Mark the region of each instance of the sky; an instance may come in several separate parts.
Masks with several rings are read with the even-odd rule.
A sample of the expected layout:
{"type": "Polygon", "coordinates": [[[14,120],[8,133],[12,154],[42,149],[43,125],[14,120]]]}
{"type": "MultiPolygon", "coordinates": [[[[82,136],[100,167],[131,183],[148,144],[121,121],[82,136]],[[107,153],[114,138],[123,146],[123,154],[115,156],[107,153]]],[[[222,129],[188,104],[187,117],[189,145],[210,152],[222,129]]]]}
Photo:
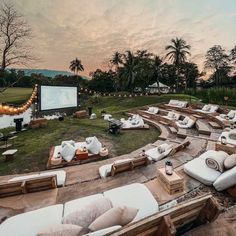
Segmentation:
{"type": "Polygon", "coordinates": [[[32,29],[33,35],[31,42],[33,53],[39,60],[32,65],[31,68],[52,69],[69,71],[69,65],[70,61],[77,57],[81,60],[85,70],[82,74],[87,75],[98,68],[107,69],[108,62],[112,55],[116,51],[123,52],[126,50],[131,50],[146,49],[164,58],[165,53],[165,46],[168,45],[171,39],[177,37],[181,37],[191,45],[191,56],[188,61],[198,63],[200,70],[203,68],[204,57],[207,50],[214,45],[221,45],[227,50],[232,49],[236,43],[236,0],[4,0],[14,4],[15,8],[23,15],[32,29]]]}

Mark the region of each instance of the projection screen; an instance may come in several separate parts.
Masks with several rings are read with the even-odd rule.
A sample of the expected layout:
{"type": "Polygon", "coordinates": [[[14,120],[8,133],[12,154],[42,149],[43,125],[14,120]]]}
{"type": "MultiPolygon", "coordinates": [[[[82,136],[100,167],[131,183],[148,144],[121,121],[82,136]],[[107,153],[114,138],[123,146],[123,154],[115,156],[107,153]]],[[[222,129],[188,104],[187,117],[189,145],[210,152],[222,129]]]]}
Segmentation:
{"type": "Polygon", "coordinates": [[[77,87],[73,87],[55,86],[41,86],[40,89],[40,111],[61,109],[77,107],[78,103],[77,96],[77,87]]]}

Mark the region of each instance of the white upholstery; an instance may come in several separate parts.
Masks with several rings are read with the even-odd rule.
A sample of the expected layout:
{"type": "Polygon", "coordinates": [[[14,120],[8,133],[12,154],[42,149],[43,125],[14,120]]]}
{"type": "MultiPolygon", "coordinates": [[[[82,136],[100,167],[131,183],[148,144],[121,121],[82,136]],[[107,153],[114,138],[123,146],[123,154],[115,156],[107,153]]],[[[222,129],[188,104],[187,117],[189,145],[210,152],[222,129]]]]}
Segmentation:
{"type": "Polygon", "coordinates": [[[36,174],[21,176],[15,177],[7,181],[9,182],[25,180],[33,178],[38,178],[42,176],[47,176],[56,175],[57,179],[57,186],[64,186],[66,178],[66,172],[63,170],[59,170],[57,171],[53,171],[43,172],[36,174]]]}
{"type": "Polygon", "coordinates": [[[61,151],[61,155],[65,161],[69,162],[73,159],[75,155],[76,149],[75,147],[68,143],[66,143],[62,149],[61,151]]]}
{"type": "Polygon", "coordinates": [[[92,195],[85,197],[84,197],[69,201],[64,204],[64,216],[66,216],[71,213],[78,210],[85,208],[88,205],[94,201],[98,199],[103,198],[103,194],[94,194],[96,195],[92,195]]]}
{"type": "Polygon", "coordinates": [[[123,227],[119,225],[115,225],[117,226],[114,226],[100,230],[84,235],[87,236],[103,236],[107,234],[111,233],[122,228],[123,227]]]}
{"type": "Polygon", "coordinates": [[[159,112],[159,108],[157,107],[149,107],[147,111],[146,112],[150,114],[157,114],[159,112]]]}
{"type": "Polygon", "coordinates": [[[229,114],[221,114],[218,116],[215,117],[221,121],[225,121],[236,122],[236,110],[231,110],[227,113],[229,114]]]}
{"type": "Polygon", "coordinates": [[[154,161],[158,161],[164,158],[171,152],[172,148],[172,146],[168,144],[164,143],[165,144],[162,144],[157,147],[150,149],[144,153],[148,156],[149,159],[154,161]],[[158,151],[158,147],[160,147],[164,149],[165,151],[161,153],[158,151]]]}
{"type": "Polygon", "coordinates": [[[112,120],[112,115],[110,114],[105,114],[104,116],[104,120],[109,121],[111,118],[112,120]]]}
{"type": "Polygon", "coordinates": [[[102,148],[102,144],[98,141],[97,137],[93,136],[95,137],[90,137],[86,138],[86,145],[87,143],[86,147],[89,152],[93,154],[99,154],[99,152],[100,152],[102,148]]]}
{"type": "Polygon", "coordinates": [[[162,117],[166,118],[170,120],[179,120],[180,116],[180,114],[178,113],[172,112],[168,112],[167,116],[164,116],[162,117]]]}
{"type": "Polygon", "coordinates": [[[184,101],[174,100],[170,100],[168,105],[177,107],[181,108],[185,108],[187,106],[188,102],[184,101]]]}
{"type": "Polygon", "coordinates": [[[209,105],[204,105],[202,109],[197,109],[195,110],[203,113],[213,113],[218,112],[216,111],[220,108],[219,107],[218,105],[207,104],[209,105]],[[207,109],[209,106],[210,109],[209,110],[207,109]]]}
{"type": "Polygon", "coordinates": [[[61,145],[62,147],[63,148],[65,144],[69,143],[70,144],[73,146],[75,146],[75,141],[71,140],[65,140],[67,141],[62,141],[61,145]]]}
{"type": "Polygon", "coordinates": [[[215,190],[222,191],[235,185],[236,185],[236,167],[233,168],[228,170],[222,173],[217,179],[214,183],[213,186],[217,189],[215,190]]]}
{"type": "Polygon", "coordinates": [[[115,162],[115,164],[124,162],[132,160],[133,159],[120,159],[122,160],[118,160],[110,164],[102,165],[104,166],[99,167],[99,173],[101,178],[105,178],[110,175],[113,163],[114,164],[115,162]]]}
{"type": "Polygon", "coordinates": [[[141,116],[137,115],[134,115],[127,120],[121,119],[122,124],[122,128],[126,129],[131,128],[137,128],[142,127],[144,126],[144,122],[141,116]]]}
{"type": "MultiPolygon", "coordinates": [[[[223,136],[226,137],[227,143],[231,144],[236,145],[236,140],[230,138],[229,136],[230,132],[233,132],[231,131],[225,131],[227,132],[222,132],[222,133],[218,139],[218,141],[221,141],[221,137],[223,136]]],[[[236,130],[233,131],[236,132],[236,130]]]]}
{"type": "Polygon", "coordinates": [[[184,120],[182,121],[177,121],[175,122],[178,127],[180,128],[189,129],[187,128],[192,128],[195,123],[195,121],[190,118],[186,116],[184,120]],[[181,123],[183,122],[186,122],[186,124],[181,123]]]}
{"type": "Polygon", "coordinates": [[[61,222],[63,211],[63,205],[61,204],[57,204],[59,205],[55,205],[28,212],[17,215],[9,218],[3,222],[0,226],[0,235],[3,236],[36,236],[38,232],[39,232],[51,225],[60,224],[61,222]]]}
{"type": "Polygon", "coordinates": [[[217,179],[221,174],[221,172],[215,170],[208,167],[205,162],[206,158],[219,155],[222,155],[223,152],[226,156],[228,155],[224,152],[220,151],[209,150],[204,153],[197,158],[196,158],[189,162],[184,165],[184,171],[189,175],[198,180],[202,183],[206,185],[212,185],[217,179]]]}
{"type": "Polygon", "coordinates": [[[104,192],[104,196],[110,199],[114,207],[115,206],[119,206],[123,205],[139,209],[139,210],[135,218],[132,222],[137,221],[153,214],[159,211],[159,209],[158,204],[153,196],[150,192],[145,185],[137,183],[133,184],[132,184],[120,187],[104,192]]]}

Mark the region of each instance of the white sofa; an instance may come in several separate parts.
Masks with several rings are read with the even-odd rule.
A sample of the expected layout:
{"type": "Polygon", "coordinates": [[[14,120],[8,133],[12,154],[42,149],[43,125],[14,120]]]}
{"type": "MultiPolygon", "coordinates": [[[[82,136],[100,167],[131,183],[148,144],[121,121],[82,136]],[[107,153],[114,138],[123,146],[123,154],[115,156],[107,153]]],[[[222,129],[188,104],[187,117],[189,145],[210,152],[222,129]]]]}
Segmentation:
{"type": "Polygon", "coordinates": [[[165,143],[163,144],[162,144],[157,147],[147,150],[145,153],[148,157],[150,160],[154,161],[158,161],[166,157],[172,150],[172,145],[170,145],[165,143]],[[159,152],[158,149],[159,148],[163,149],[163,152],[159,152]]]}
{"type": "Polygon", "coordinates": [[[216,116],[217,119],[223,122],[225,121],[236,122],[236,110],[231,110],[226,114],[221,114],[218,116],[216,116]]]}
{"type": "Polygon", "coordinates": [[[236,137],[236,130],[232,130],[230,131],[226,131],[221,133],[220,138],[219,136],[218,141],[222,142],[221,141],[221,137],[224,136],[226,139],[227,143],[231,144],[236,146],[236,138],[233,137],[234,136],[236,137]],[[231,135],[234,134],[233,136],[231,135]]]}
{"type": "Polygon", "coordinates": [[[177,120],[175,121],[179,120],[180,116],[180,115],[181,114],[177,113],[171,111],[169,112],[168,113],[166,116],[162,116],[165,118],[171,120],[177,120]]]}
{"type": "Polygon", "coordinates": [[[57,186],[64,186],[65,184],[66,176],[66,172],[63,170],[57,170],[59,171],[54,171],[42,172],[35,174],[21,176],[15,177],[11,179],[8,180],[8,182],[20,181],[29,179],[42,177],[56,175],[57,181],[57,186]]]}
{"type": "MultiPolygon", "coordinates": [[[[116,188],[106,191],[102,194],[97,194],[77,199],[67,202],[63,206],[63,204],[54,205],[29,212],[20,214],[9,218],[3,222],[0,226],[0,236],[36,236],[37,233],[51,225],[60,224],[63,217],[71,213],[80,209],[86,208],[86,206],[95,200],[104,197],[109,198],[114,206],[124,205],[137,208],[139,210],[136,216],[132,222],[139,220],[156,213],[159,211],[159,206],[155,199],[151,193],[145,185],[137,183],[132,184],[116,188]]],[[[114,226],[116,227],[111,227],[87,234],[87,236],[101,236],[106,233],[114,231],[120,228],[120,226],[114,226]]]]}
{"type": "Polygon", "coordinates": [[[147,111],[145,111],[146,113],[153,114],[158,114],[159,110],[159,108],[157,107],[149,107],[147,111]]]}
{"type": "Polygon", "coordinates": [[[186,116],[183,121],[179,121],[181,120],[175,122],[178,127],[181,128],[185,129],[192,128],[195,123],[195,120],[191,119],[190,117],[186,116]]]}
{"type": "Polygon", "coordinates": [[[201,155],[199,157],[192,160],[184,165],[184,171],[190,176],[196,179],[202,183],[209,186],[213,185],[217,191],[222,191],[235,185],[236,185],[236,167],[233,168],[225,171],[222,173],[218,171],[208,167],[205,162],[206,158],[219,155],[219,153],[223,154],[228,157],[228,154],[224,152],[220,151],[209,150],[201,155]]]}
{"type": "Polygon", "coordinates": [[[207,114],[218,112],[216,111],[220,108],[219,107],[218,105],[208,104],[206,105],[205,105],[201,108],[203,109],[197,109],[195,110],[203,113],[209,113],[207,114]]]}
{"type": "Polygon", "coordinates": [[[188,103],[187,101],[172,100],[171,99],[167,105],[175,107],[184,108],[186,108],[188,103]]]}
{"type": "Polygon", "coordinates": [[[140,128],[144,127],[144,121],[141,116],[137,115],[133,115],[132,117],[128,118],[128,120],[123,119],[119,120],[122,122],[122,129],[138,128],[140,128]]]}

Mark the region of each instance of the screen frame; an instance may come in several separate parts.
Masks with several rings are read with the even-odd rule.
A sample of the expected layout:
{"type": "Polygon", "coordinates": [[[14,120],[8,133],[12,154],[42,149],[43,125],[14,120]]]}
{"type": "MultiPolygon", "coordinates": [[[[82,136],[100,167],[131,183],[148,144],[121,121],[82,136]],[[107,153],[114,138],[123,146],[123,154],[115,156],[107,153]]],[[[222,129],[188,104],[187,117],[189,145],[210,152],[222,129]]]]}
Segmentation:
{"type": "Polygon", "coordinates": [[[37,109],[41,112],[45,112],[52,111],[56,112],[60,111],[64,112],[62,111],[67,111],[69,109],[75,109],[79,107],[79,88],[78,86],[70,85],[62,85],[64,86],[60,85],[39,85],[38,90],[39,109],[37,109]],[[56,108],[44,110],[41,109],[42,104],[41,101],[42,100],[41,97],[41,92],[42,88],[41,88],[42,86],[47,87],[45,86],[52,87],[68,87],[72,88],[70,87],[76,88],[77,92],[76,91],[77,95],[77,106],[68,107],[64,108],[56,108]]]}

